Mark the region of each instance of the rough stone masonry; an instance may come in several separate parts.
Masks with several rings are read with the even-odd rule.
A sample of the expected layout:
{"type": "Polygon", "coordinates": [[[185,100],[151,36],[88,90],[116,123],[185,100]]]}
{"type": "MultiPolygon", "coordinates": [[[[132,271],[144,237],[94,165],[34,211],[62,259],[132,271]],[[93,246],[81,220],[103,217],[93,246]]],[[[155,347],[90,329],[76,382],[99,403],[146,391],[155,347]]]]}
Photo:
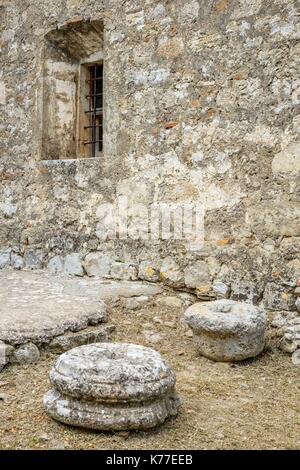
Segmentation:
{"type": "Polygon", "coordinates": [[[175,288],[196,292],[200,299],[229,298],[262,304],[272,313],[290,351],[297,349],[297,334],[293,326],[299,314],[300,276],[300,3],[294,0],[77,0],[0,0],[1,67],[0,72],[1,141],[0,168],[0,268],[48,269],[52,272],[120,279],[160,281],[175,288]],[[97,212],[98,205],[111,204],[122,197],[144,205],[198,203],[205,207],[205,244],[197,250],[191,250],[183,239],[121,239],[101,236],[103,221],[97,212]],[[103,153],[97,158],[85,158],[80,155],[81,95],[79,72],[85,60],[93,61],[96,57],[104,63],[104,110],[103,153]]]}

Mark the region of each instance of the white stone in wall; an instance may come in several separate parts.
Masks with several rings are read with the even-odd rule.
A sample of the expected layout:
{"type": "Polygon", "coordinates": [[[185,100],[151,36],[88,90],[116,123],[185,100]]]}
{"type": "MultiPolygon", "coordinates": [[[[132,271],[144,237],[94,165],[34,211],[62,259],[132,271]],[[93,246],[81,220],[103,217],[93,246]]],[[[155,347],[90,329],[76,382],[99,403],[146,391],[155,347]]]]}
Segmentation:
{"type": "Polygon", "coordinates": [[[0,105],[5,105],[6,103],[6,87],[4,82],[0,82],[0,105]]]}
{"type": "Polygon", "coordinates": [[[154,266],[152,262],[150,260],[148,261],[142,261],[139,266],[138,277],[141,279],[152,282],[155,282],[159,280],[159,270],[158,266],[154,266]]]}
{"type": "Polygon", "coordinates": [[[0,269],[2,269],[8,267],[10,264],[11,255],[11,251],[12,250],[8,249],[0,252],[0,269]]]}
{"type": "Polygon", "coordinates": [[[160,270],[160,279],[167,283],[165,284],[170,284],[170,285],[179,287],[184,285],[184,276],[183,272],[180,267],[175,260],[171,257],[166,257],[168,258],[163,259],[162,264],[160,270]]]}
{"type": "Polygon", "coordinates": [[[184,21],[184,22],[194,20],[198,18],[200,6],[198,1],[196,0],[192,0],[188,1],[185,1],[182,7],[183,8],[177,9],[180,19],[184,21]]]}
{"type": "Polygon", "coordinates": [[[30,249],[25,251],[24,256],[24,264],[25,268],[32,269],[42,269],[44,263],[45,255],[42,251],[38,250],[32,250],[30,249]]]}
{"type": "Polygon", "coordinates": [[[202,162],[204,158],[204,155],[202,151],[197,151],[192,154],[192,160],[194,164],[197,164],[202,162]]]}
{"type": "Polygon", "coordinates": [[[119,31],[111,31],[108,35],[108,39],[111,44],[118,43],[123,41],[125,37],[125,34],[119,31]]]}
{"type": "Polygon", "coordinates": [[[164,4],[162,3],[158,3],[158,4],[153,7],[153,8],[149,10],[148,17],[151,20],[155,20],[155,21],[165,25],[171,23],[172,23],[172,18],[167,15],[167,11],[164,4]]]}
{"type": "Polygon", "coordinates": [[[143,69],[136,71],[130,76],[128,77],[128,81],[133,81],[135,85],[160,84],[165,81],[169,78],[170,74],[169,70],[162,68],[158,69],[156,69],[148,71],[143,69]]]}
{"type": "Polygon", "coordinates": [[[291,175],[300,173],[300,142],[292,142],[283,150],[274,157],[272,164],[272,170],[274,174],[291,174],[291,175]]]}
{"type": "Polygon", "coordinates": [[[131,264],[119,262],[113,262],[111,266],[111,270],[110,272],[111,276],[113,279],[124,280],[137,280],[137,268],[131,264]]]}
{"type": "Polygon", "coordinates": [[[51,273],[56,274],[61,273],[63,270],[63,261],[61,257],[59,256],[53,256],[55,257],[51,258],[47,266],[47,268],[51,273]]]}
{"type": "Polygon", "coordinates": [[[254,15],[258,13],[262,5],[262,0],[247,0],[247,3],[243,0],[238,0],[238,8],[235,9],[232,15],[233,19],[238,19],[254,15]]]}
{"type": "Polygon", "coordinates": [[[13,197],[9,195],[10,196],[5,197],[5,198],[0,204],[0,208],[4,215],[8,217],[12,217],[15,213],[16,215],[18,205],[13,202],[13,197]]]}
{"type": "Polygon", "coordinates": [[[79,253],[73,253],[66,256],[64,262],[64,271],[66,274],[78,276],[82,276],[84,275],[83,266],[82,268],[81,258],[79,253]]]}
{"type": "Polygon", "coordinates": [[[300,319],[299,315],[300,309],[300,304],[299,299],[296,302],[296,307],[299,311],[291,313],[291,311],[288,316],[284,316],[279,313],[276,317],[272,322],[273,327],[277,328],[276,332],[276,336],[280,339],[279,345],[280,349],[287,353],[291,354],[297,350],[300,346],[300,319]]]}
{"type": "Polygon", "coordinates": [[[300,235],[300,208],[298,203],[294,202],[285,202],[280,200],[277,202],[273,202],[269,201],[265,202],[260,202],[258,206],[257,205],[251,206],[246,214],[246,223],[248,223],[252,231],[260,236],[265,238],[270,237],[277,237],[284,236],[291,237],[300,235]]]}
{"type": "Polygon", "coordinates": [[[212,287],[213,292],[216,294],[217,298],[228,298],[230,294],[230,290],[231,290],[229,285],[221,281],[215,280],[212,287]]]}
{"type": "Polygon", "coordinates": [[[20,255],[16,253],[12,252],[11,255],[11,266],[15,269],[22,269],[24,266],[24,258],[20,255]]]}
{"type": "Polygon", "coordinates": [[[207,263],[204,261],[196,261],[185,269],[184,273],[185,279],[185,285],[189,288],[196,289],[200,289],[210,284],[210,272],[207,263]]]}
{"type": "Polygon", "coordinates": [[[143,29],[144,25],[144,11],[142,10],[140,11],[126,14],[126,24],[129,26],[134,27],[139,31],[143,29]]]}

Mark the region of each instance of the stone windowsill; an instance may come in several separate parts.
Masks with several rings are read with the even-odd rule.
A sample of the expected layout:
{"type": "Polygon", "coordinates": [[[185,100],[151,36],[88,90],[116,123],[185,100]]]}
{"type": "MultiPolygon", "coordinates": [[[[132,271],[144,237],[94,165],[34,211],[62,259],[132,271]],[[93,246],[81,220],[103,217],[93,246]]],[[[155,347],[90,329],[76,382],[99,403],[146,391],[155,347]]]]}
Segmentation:
{"type": "Polygon", "coordinates": [[[65,173],[67,174],[79,171],[80,172],[90,171],[97,172],[101,170],[101,163],[102,159],[98,157],[93,158],[88,158],[56,160],[41,160],[36,162],[36,166],[41,172],[45,172],[49,174],[65,173]]]}
{"type": "Polygon", "coordinates": [[[86,158],[66,159],[59,159],[43,160],[39,160],[38,164],[44,166],[42,165],[49,166],[72,165],[77,163],[81,164],[83,162],[87,162],[89,163],[94,161],[98,162],[102,160],[102,158],[100,157],[94,157],[92,158],[86,158]]]}

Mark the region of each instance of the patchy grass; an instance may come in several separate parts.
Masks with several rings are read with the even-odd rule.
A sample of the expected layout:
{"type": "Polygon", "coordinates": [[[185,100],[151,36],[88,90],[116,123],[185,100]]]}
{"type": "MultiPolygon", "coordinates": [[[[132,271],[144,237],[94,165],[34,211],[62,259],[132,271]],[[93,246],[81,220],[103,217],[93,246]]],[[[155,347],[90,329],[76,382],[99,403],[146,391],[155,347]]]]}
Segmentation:
{"type": "Polygon", "coordinates": [[[153,347],[169,360],[177,375],[177,389],[184,403],[177,418],[169,420],[162,426],[152,431],[140,432],[99,433],[65,426],[50,419],[43,410],[42,401],[43,394],[49,389],[48,373],[57,356],[46,353],[38,364],[31,366],[16,366],[5,369],[0,375],[0,394],[10,396],[7,401],[0,401],[0,449],[190,449],[300,449],[300,425],[299,400],[300,382],[299,367],[292,364],[291,358],[276,351],[269,350],[256,359],[237,364],[215,363],[199,356],[184,325],[179,321],[184,309],[157,305],[152,301],[136,311],[128,312],[119,305],[112,308],[110,321],[116,324],[117,330],[113,339],[117,341],[132,342],[153,347]],[[144,330],[161,336],[156,344],[150,343],[144,330]]]}

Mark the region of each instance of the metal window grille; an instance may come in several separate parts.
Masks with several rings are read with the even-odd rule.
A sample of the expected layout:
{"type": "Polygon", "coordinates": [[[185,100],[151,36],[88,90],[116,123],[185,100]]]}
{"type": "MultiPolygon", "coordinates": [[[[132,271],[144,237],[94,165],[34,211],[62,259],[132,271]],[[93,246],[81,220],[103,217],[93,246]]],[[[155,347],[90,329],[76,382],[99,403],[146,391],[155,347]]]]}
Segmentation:
{"type": "Polygon", "coordinates": [[[89,85],[89,94],[85,96],[88,99],[89,107],[87,111],[89,118],[89,125],[84,128],[88,130],[89,139],[83,143],[89,147],[90,151],[90,157],[95,157],[97,152],[101,152],[103,148],[103,64],[98,64],[89,67],[89,78],[87,81],[89,85]]]}

